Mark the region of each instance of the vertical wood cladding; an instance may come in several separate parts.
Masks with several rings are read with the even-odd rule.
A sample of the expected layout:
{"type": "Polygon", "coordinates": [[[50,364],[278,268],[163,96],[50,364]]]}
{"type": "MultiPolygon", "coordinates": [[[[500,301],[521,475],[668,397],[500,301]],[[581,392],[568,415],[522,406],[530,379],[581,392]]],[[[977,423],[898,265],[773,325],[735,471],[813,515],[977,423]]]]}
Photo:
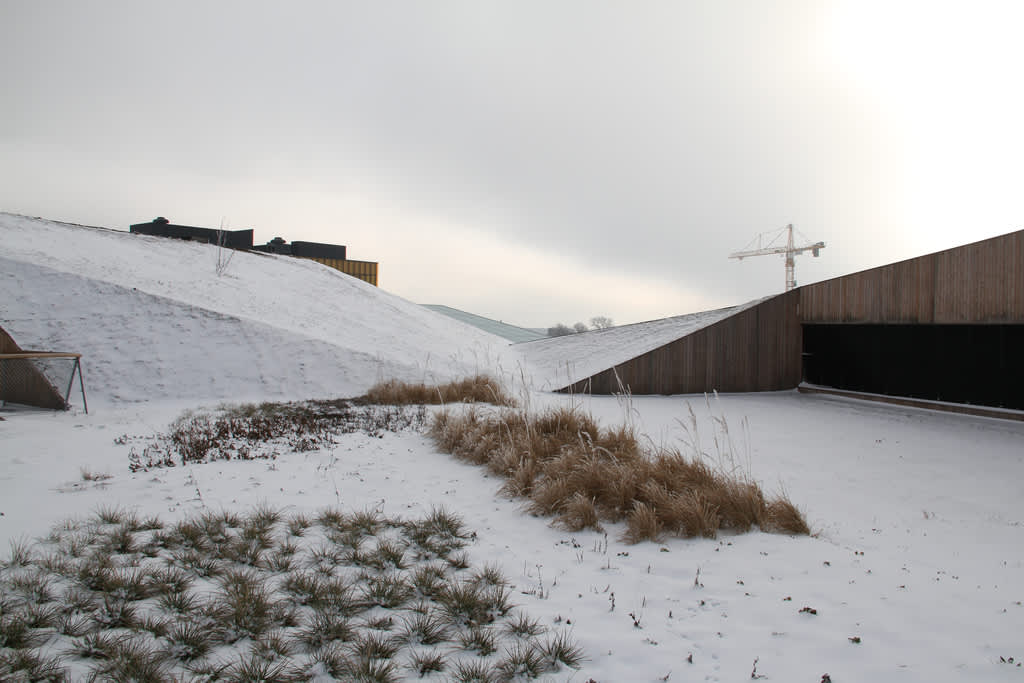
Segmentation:
{"type": "Polygon", "coordinates": [[[378,263],[374,262],[315,257],[306,257],[369,283],[378,287],[378,263]]]}
{"type": "Polygon", "coordinates": [[[826,281],[801,287],[800,316],[804,323],[921,324],[1011,323],[1024,321],[1024,230],[991,239],[826,281]]]}
{"type": "Polygon", "coordinates": [[[802,287],[770,299],[708,327],[565,388],[572,391],[589,391],[596,394],[618,393],[626,389],[636,394],[767,391],[793,388],[802,380],[802,324],[893,325],[1024,325],[1024,230],[987,240],[802,287]]]}
{"type": "MultiPolygon", "coordinates": [[[[9,402],[56,410],[62,410],[67,407],[64,398],[39,369],[29,359],[0,359],[0,402],[9,402]]],[[[0,354],[15,354],[25,352],[4,329],[0,326],[0,354]]]]}
{"type": "Polygon", "coordinates": [[[22,351],[20,348],[10,335],[0,326],[0,354],[13,353],[17,353],[22,351]]]}
{"type": "Polygon", "coordinates": [[[767,300],[735,315],[575,384],[564,390],[600,394],[617,393],[626,389],[635,394],[659,394],[698,393],[708,391],[735,392],[776,390],[794,387],[800,382],[800,326],[797,317],[798,292],[794,291],[767,300]]]}

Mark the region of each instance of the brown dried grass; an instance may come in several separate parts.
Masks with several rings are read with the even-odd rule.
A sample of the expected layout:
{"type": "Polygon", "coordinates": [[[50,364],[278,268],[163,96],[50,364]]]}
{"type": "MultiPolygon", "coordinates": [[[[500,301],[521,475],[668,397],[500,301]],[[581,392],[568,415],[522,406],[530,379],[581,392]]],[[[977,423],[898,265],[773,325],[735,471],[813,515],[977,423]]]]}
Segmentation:
{"type": "Polygon", "coordinates": [[[656,482],[670,488],[681,489],[685,488],[702,489],[712,488],[718,485],[719,476],[707,461],[683,457],[678,450],[673,449],[659,451],[652,460],[650,478],[656,482]]]}
{"type": "Polygon", "coordinates": [[[556,479],[544,478],[534,488],[530,495],[527,508],[530,513],[541,516],[550,516],[559,513],[576,492],[572,488],[570,482],[564,479],[556,479]]]}
{"type": "Polygon", "coordinates": [[[576,491],[569,500],[564,503],[555,519],[555,524],[569,531],[575,532],[590,528],[598,531],[602,530],[599,512],[594,500],[588,498],[581,492],[576,491]]]}
{"type": "Polygon", "coordinates": [[[509,477],[520,467],[524,459],[522,455],[516,450],[514,444],[499,441],[492,450],[486,463],[487,468],[490,473],[500,476],[509,477]]]}
{"type": "Polygon", "coordinates": [[[494,378],[483,374],[461,380],[439,385],[430,385],[390,380],[378,384],[371,388],[363,398],[368,403],[387,405],[435,405],[462,402],[475,403],[487,403],[511,407],[517,403],[494,378]]]}
{"type": "Polygon", "coordinates": [[[633,544],[648,540],[656,542],[660,541],[664,535],[664,527],[656,509],[647,503],[636,502],[633,508],[626,517],[626,529],[623,535],[623,540],[633,544]]]}
{"type": "Polygon", "coordinates": [[[698,537],[715,538],[722,522],[718,508],[708,501],[705,496],[695,491],[680,494],[673,494],[661,508],[664,524],[680,537],[698,537]]]}
{"type": "Polygon", "coordinates": [[[784,492],[782,494],[767,504],[767,522],[768,530],[778,533],[785,533],[795,535],[810,535],[810,529],[804,516],[797,507],[784,492]]]}
{"type": "Polygon", "coordinates": [[[501,493],[512,498],[519,497],[530,497],[533,492],[535,483],[541,472],[540,467],[535,460],[523,458],[511,472],[501,489],[501,493]]]}
{"type": "Polygon", "coordinates": [[[606,519],[613,522],[621,521],[632,509],[638,498],[639,490],[644,478],[644,471],[640,468],[631,467],[627,464],[621,464],[609,469],[608,479],[604,482],[598,502],[599,508],[606,519]]]}
{"type": "Polygon", "coordinates": [[[506,496],[528,498],[527,509],[531,514],[555,517],[553,523],[572,531],[600,527],[601,522],[626,521],[625,541],[657,540],[666,536],[714,538],[720,528],[743,532],[756,526],[765,531],[796,534],[810,533],[801,511],[784,495],[767,501],[758,485],[742,474],[715,467],[703,459],[685,457],[676,450],[645,450],[630,425],[602,430],[592,417],[575,408],[559,407],[534,415],[521,411],[483,412],[471,407],[456,414],[445,410],[436,416],[430,432],[439,449],[488,468],[492,473],[507,477],[502,491],[506,496]]]}
{"type": "Polygon", "coordinates": [[[740,532],[747,532],[755,525],[762,526],[766,516],[766,504],[763,494],[757,485],[745,481],[725,480],[716,487],[705,492],[709,503],[717,508],[722,527],[740,532]]]}

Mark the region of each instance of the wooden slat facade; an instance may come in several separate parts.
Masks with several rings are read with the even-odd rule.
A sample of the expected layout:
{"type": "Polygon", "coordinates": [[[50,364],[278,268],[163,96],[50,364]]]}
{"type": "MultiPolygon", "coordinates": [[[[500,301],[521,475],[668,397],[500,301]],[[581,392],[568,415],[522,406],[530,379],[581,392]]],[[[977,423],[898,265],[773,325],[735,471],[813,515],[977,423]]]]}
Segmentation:
{"type": "Polygon", "coordinates": [[[800,295],[800,320],[804,323],[910,324],[985,324],[1024,323],[1024,230],[971,244],[798,288],[800,295]]]}
{"type": "Polygon", "coordinates": [[[0,402],[7,402],[63,411],[67,407],[64,398],[45,376],[27,359],[21,357],[25,352],[4,329],[0,327],[0,356],[6,355],[11,357],[0,360],[0,402]]]}
{"type": "Polygon", "coordinates": [[[767,300],[745,311],[562,389],[568,391],[601,394],[618,393],[626,389],[635,394],[658,394],[767,391],[794,388],[802,381],[802,324],[1024,324],[1024,230],[987,240],[802,287],[767,300]]]}
{"type": "Polygon", "coordinates": [[[344,259],[340,259],[317,257],[303,257],[323,264],[378,287],[378,278],[379,266],[378,262],[361,261],[344,259]]]}
{"type": "Polygon", "coordinates": [[[0,354],[4,354],[21,352],[22,350],[9,334],[0,326],[0,354]]]}
{"type": "Polygon", "coordinates": [[[565,388],[566,391],[600,394],[618,393],[626,389],[635,394],[663,394],[696,393],[715,390],[725,392],[768,391],[795,387],[800,382],[800,326],[797,317],[798,292],[794,291],[770,299],[726,319],[565,388]]]}

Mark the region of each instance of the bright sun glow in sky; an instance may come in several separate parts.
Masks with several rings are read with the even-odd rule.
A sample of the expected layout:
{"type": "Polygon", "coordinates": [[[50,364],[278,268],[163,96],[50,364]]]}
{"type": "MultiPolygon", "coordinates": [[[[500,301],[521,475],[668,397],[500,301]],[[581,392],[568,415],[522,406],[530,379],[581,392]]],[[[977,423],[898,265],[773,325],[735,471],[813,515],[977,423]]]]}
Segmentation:
{"type": "Polygon", "coordinates": [[[826,41],[855,88],[900,132],[892,142],[894,162],[904,166],[908,182],[904,199],[909,223],[914,226],[913,241],[928,250],[971,241],[974,229],[1008,232],[1010,226],[1020,229],[1024,205],[1020,193],[1024,147],[1024,89],[1019,87],[1020,69],[1024,59],[1020,30],[1024,23],[1024,2],[889,2],[875,0],[845,3],[834,8],[826,41]]]}
{"type": "Polygon", "coordinates": [[[782,258],[727,259],[758,235],[792,223],[810,240],[828,244],[820,258],[798,257],[797,281],[804,284],[1024,228],[1024,93],[1017,74],[1024,61],[1024,3],[1014,1],[660,0],[638,4],[611,0],[407,3],[306,0],[297,4],[185,0],[157,5],[126,0],[9,0],[0,11],[0,210],[122,229],[160,214],[185,225],[252,227],[258,241],[282,238],[347,244],[351,258],[381,262],[381,286],[414,302],[443,304],[524,326],[545,327],[608,315],[620,324],[737,304],[782,290],[782,258]]]}

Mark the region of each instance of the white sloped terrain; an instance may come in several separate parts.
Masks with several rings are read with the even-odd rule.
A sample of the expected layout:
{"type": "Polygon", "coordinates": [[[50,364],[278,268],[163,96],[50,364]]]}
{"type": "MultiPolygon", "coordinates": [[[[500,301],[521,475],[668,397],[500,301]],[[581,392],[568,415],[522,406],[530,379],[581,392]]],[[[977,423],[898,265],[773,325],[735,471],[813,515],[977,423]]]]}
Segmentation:
{"type": "Polygon", "coordinates": [[[378,380],[393,377],[413,381],[447,379],[492,366],[509,342],[433,312],[315,262],[287,257],[243,252],[219,252],[215,246],[0,214],[0,271],[6,303],[0,311],[0,323],[23,348],[82,352],[90,395],[132,401],[171,398],[243,398],[249,396],[347,396],[361,393],[378,380]],[[217,258],[231,257],[224,274],[217,274],[217,258]]]}
{"type": "MultiPolygon", "coordinates": [[[[0,322],[22,346],[83,352],[90,413],[72,392],[72,410],[58,413],[6,406],[0,416],[0,561],[11,543],[42,537],[56,524],[114,506],[170,522],[205,511],[243,511],[263,502],[295,515],[333,507],[415,517],[443,504],[476,532],[468,553],[473,564],[497,566],[511,583],[513,603],[554,633],[566,633],[586,651],[580,670],[561,670],[542,679],[586,683],[765,680],[789,683],[852,682],[1024,681],[1024,648],[1024,422],[946,414],[794,392],[743,395],[624,398],[552,395],[565,362],[588,374],[622,361],[663,333],[671,337],[712,319],[700,316],[515,346],[313,263],[239,252],[218,278],[215,248],[0,214],[0,322]],[[520,502],[499,496],[500,481],[483,470],[439,453],[423,433],[349,434],[323,450],[280,453],[275,460],[231,460],[130,472],[129,455],[187,410],[229,401],[357,395],[379,378],[442,379],[480,371],[525,379],[535,390],[515,389],[529,406],[570,405],[592,412],[603,424],[631,423],[654,444],[700,453],[714,466],[746,473],[770,493],[782,488],[805,512],[815,535],[796,538],[759,532],[628,546],[620,540],[621,527],[570,534],[524,513],[520,502]]],[[[77,661],[71,679],[84,680],[93,661],[77,661]]],[[[423,680],[449,681],[450,670],[423,680]]],[[[420,680],[402,667],[401,680],[420,680]]]]}

